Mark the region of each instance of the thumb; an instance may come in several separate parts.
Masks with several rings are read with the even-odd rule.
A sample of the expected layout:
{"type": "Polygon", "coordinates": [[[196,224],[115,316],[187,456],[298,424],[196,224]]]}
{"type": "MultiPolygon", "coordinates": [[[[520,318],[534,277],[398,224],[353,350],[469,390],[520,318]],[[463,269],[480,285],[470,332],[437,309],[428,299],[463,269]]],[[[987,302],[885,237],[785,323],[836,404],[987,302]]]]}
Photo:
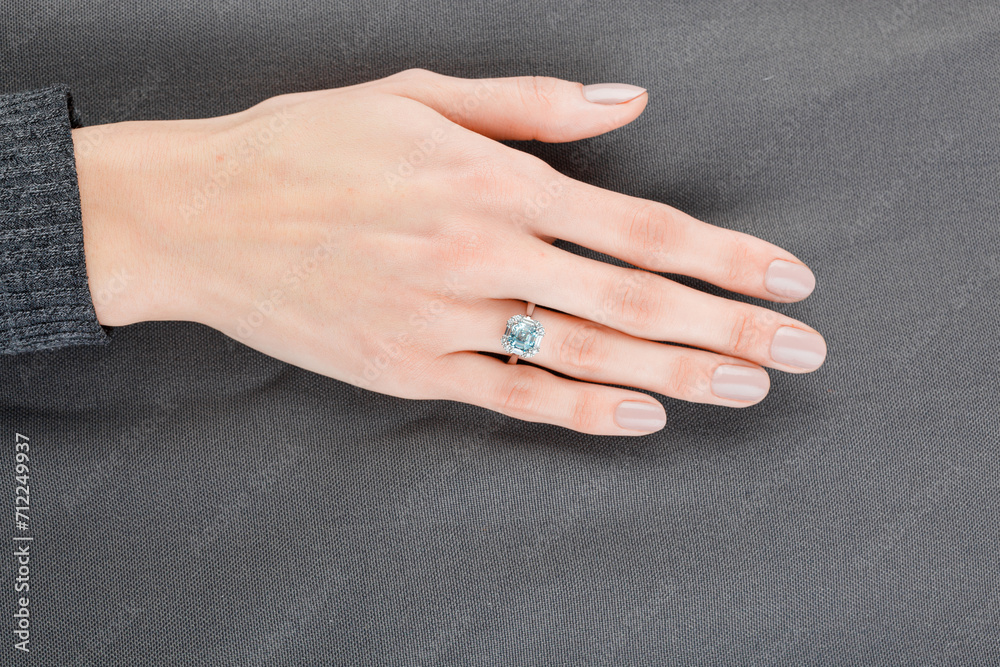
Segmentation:
{"type": "Polygon", "coordinates": [[[557,78],[540,76],[470,79],[447,76],[420,69],[410,69],[384,79],[389,92],[421,102],[466,128],[497,140],[537,140],[547,142],[565,142],[596,136],[625,125],[640,115],[646,106],[648,95],[645,89],[627,84],[595,84],[587,86],[557,78]]]}

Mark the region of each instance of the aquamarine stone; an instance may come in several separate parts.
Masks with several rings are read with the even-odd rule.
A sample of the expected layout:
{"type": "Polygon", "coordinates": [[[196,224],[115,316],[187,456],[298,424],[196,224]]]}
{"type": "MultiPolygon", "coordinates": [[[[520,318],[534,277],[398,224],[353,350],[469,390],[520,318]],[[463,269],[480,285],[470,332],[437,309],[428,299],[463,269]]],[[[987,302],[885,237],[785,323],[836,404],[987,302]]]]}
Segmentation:
{"type": "Polygon", "coordinates": [[[505,332],[501,339],[504,350],[510,354],[515,354],[527,359],[536,354],[540,348],[540,343],[545,331],[540,322],[524,315],[515,315],[508,320],[505,332]]]}

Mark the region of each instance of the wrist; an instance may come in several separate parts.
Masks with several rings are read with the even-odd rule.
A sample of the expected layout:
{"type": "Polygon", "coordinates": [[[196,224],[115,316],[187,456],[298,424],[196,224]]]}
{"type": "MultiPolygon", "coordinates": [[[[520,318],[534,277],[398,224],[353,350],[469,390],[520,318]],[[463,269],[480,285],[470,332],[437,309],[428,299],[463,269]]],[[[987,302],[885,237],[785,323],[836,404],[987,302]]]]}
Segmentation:
{"type": "Polygon", "coordinates": [[[173,222],[169,215],[182,168],[176,149],[170,146],[162,127],[176,121],[132,121],[79,128],[72,130],[80,196],[88,283],[98,321],[104,326],[121,326],[151,320],[186,319],[177,283],[166,266],[162,235],[157,232],[173,222]]]}
{"type": "Polygon", "coordinates": [[[115,125],[101,125],[72,129],[83,226],[84,246],[88,283],[98,321],[104,326],[120,326],[142,321],[135,297],[137,273],[135,218],[127,203],[133,194],[124,156],[116,154],[119,149],[115,125]]]}

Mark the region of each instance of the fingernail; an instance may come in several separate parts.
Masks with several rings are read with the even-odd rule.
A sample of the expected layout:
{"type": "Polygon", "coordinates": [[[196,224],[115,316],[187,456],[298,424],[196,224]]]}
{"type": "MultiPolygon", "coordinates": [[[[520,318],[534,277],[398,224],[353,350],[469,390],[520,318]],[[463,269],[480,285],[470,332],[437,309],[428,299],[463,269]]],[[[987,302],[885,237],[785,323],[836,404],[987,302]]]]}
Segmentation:
{"type": "Polygon", "coordinates": [[[614,414],[614,419],[618,426],[625,429],[644,432],[653,432],[662,429],[666,423],[666,415],[662,405],[636,401],[623,401],[617,407],[614,414]]]}
{"type": "Polygon", "coordinates": [[[599,104],[612,105],[627,102],[636,98],[647,90],[633,85],[617,83],[602,83],[600,84],[592,84],[583,86],[583,95],[588,101],[599,104]]]}
{"type": "Polygon", "coordinates": [[[776,332],[771,345],[771,356],[774,361],[807,370],[813,370],[822,365],[826,355],[826,345],[824,339],[818,334],[791,327],[782,327],[776,332]]]}
{"type": "Polygon", "coordinates": [[[745,401],[751,401],[758,400],[765,396],[769,388],[769,378],[767,372],[761,369],[734,365],[721,365],[714,372],[711,383],[712,392],[720,398],[745,401]]]}
{"type": "Polygon", "coordinates": [[[813,292],[816,282],[814,274],[804,265],[782,260],[774,260],[768,267],[765,277],[765,287],[773,294],[780,297],[796,299],[803,299],[813,292]]]}

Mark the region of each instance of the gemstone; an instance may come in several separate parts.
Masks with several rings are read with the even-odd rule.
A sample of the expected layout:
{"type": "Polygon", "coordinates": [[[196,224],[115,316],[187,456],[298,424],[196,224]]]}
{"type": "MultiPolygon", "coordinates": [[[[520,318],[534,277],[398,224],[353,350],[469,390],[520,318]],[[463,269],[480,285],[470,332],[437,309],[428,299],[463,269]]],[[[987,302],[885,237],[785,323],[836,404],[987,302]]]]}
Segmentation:
{"type": "Polygon", "coordinates": [[[540,348],[540,343],[545,331],[541,323],[526,315],[515,315],[508,320],[505,332],[501,339],[501,343],[505,351],[510,354],[516,354],[523,358],[528,358],[536,354],[540,348]]]}

